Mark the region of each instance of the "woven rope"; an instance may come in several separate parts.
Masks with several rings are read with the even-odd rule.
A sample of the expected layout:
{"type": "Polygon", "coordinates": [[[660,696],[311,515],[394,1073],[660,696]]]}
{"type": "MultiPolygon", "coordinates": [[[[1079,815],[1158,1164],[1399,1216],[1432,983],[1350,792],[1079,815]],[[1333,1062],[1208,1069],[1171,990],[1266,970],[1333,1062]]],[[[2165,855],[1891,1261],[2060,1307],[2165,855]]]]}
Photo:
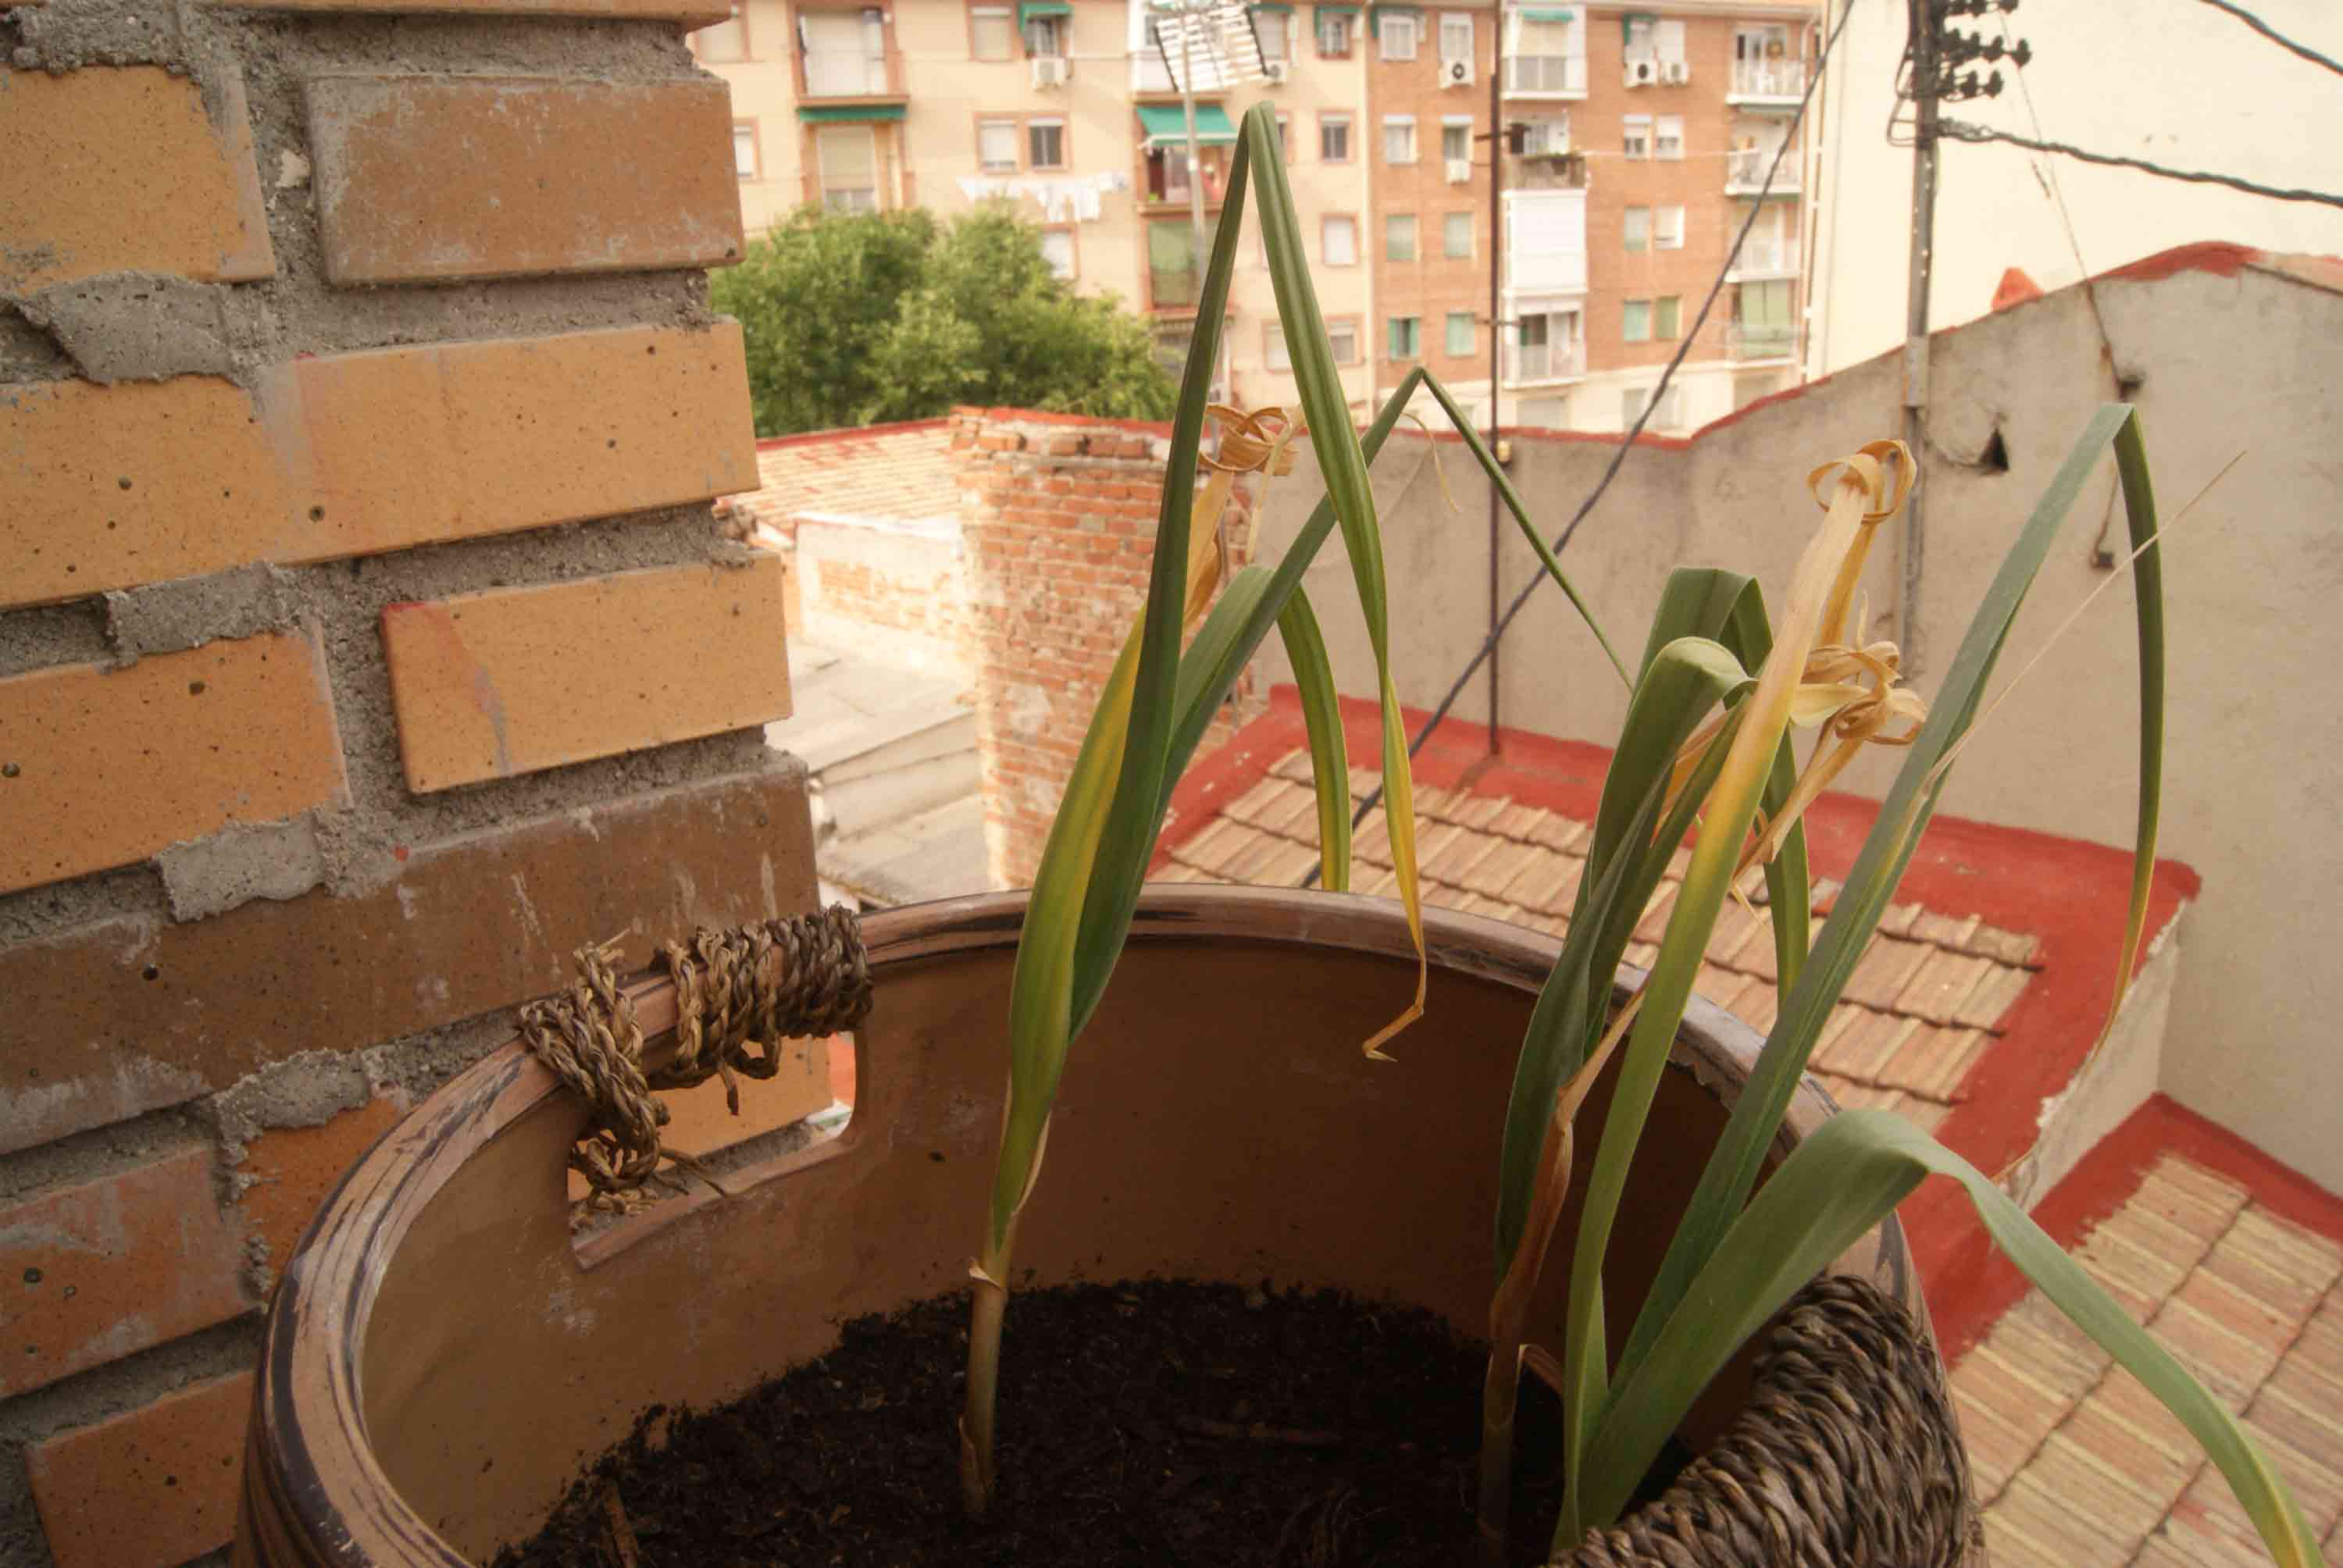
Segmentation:
{"type": "Polygon", "coordinates": [[[720,1075],[731,1112],[739,1113],[739,1079],[770,1080],[780,1069],[782,1041],[792,1037],[832,1034],[853,1028],[867,1016],[872,997],[867,959],[854,911],[836,905],[818,914],[761,922],[721,932],[701,928],[688,943],[666,942],[658,950],[658,965],[674,984],[678,1008],[673,1060],[654,1073],[643,1067],[643,1033],[613,966],[614,944],[589,945],[575,954],[580,976],[564,992],[521,1008],[518,1024],[522,1042],[588,1104],[590,1131],[573,1149],[568,1161],[603,1201],[621,1201],[651,1177],[663,1157],[689,1163],[660,1147],[669,1111],[652,1091],[692,1087],[720,1075]]]}
{"type": "Polygon", "coordinates": [[[1905,1309],[1868,1282],[1852,1276],[1828,1276],[1811,1283],[1795,1297],[1755,1362],[1754,1396],[1726,1437],[1686,1469],[1659,1500],[1555,1562],[1569,1568],[1952,1568],[1982,1556],[1971,1477],[1939,1357],[1905,1309]]]}

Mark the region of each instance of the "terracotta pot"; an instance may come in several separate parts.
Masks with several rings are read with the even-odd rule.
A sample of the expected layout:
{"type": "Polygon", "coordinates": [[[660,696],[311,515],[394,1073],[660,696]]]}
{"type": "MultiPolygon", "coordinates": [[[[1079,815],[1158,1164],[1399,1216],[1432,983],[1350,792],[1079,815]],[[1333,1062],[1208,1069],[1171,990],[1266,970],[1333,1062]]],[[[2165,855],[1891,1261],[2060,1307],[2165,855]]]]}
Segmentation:
{"type": "MultiPolygon", "coordinates": [[[[348,1173],[293,1258],[268,1316],[236,1558],[247,1565],[477,1563],[538,1529],[568,1485],[651,1404],[720,1402],[830,1347],[842,1320],[960,1287],[980,1221],[1005,1078],[1004,1007],[1024,895],[1005,893],[897,910],[865,922],[878,1001],[858,1041],[858,1105],[836,1138],[731,1180],[743,1195],[675,1198],[574,1243],[562,1167],[581,1113],[517,1044],[493,1053],[421,1106],[348,1173]]],[[[1556,945],[1546,937],[1477,918],[1427,910],[1433,961],[1429,1017],[1395,1042],[1396,1063],[1365,1061],[1357,1046],[1404,1000],[1413,964],[1396,904],[1324,893],[1182,887],[1149,891],[1104,1007],[1069,1065],[1041,1181],[1021,1230],[1018,1262],[1044,1282],[1156,1274],[1323,1285],[1430,1306],[1476,1334],[1485,1329],[1496,1142],[1518,1042],[1556,945]]],[[[1720,1010],[1695,1000],[1656,1103],[1608,1274],[1610,1322],[1627,1322],[1760,1040],[1720,1010]]],[[[1900,1234],[1891,1220],[1840,1261],[1926,1318],[1900,1234]]],[[[1689,1436],[1719,1431],[1747,1393],[1739,1366],[1719,1379],[1689,1436]]],[[[1536,1320],[1549,1341],[1567,1288],[1567,1241],[1558,1241],[1536,1320]]],[[[1810,1085],[1793,1105],[1784,1149],[1830,1111],[1810,1085]]],[[[649,1028],[672,1020],[672,990],[647,981],[637,1004],[649,1028]]],[[[938,1409],[935,1441],[951,1443],[955,1411],[938,1409]]]]}

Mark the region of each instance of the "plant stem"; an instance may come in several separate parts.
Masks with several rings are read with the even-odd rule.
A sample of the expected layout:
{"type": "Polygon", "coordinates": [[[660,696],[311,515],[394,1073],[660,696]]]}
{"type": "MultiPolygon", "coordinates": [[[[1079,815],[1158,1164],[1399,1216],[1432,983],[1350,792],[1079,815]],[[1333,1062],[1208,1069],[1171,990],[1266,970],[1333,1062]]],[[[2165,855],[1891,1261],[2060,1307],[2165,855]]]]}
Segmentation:
{"type": "Polygon", "coordinates": [[[965,1510],[970,1519],[981,1518],[988,1510],[994,1481],[994,1432],[1001,1341],[1008,1293],[1006,1280],[1013,1241],[1014,1219],[1008,1231],[974,1268],[964,1408],[960,1425],[961,1487],[965,1510]]]}
{"type": "Polygon", "coordinates": [[[1483,1389],[1483,1434],[1479,1458],[1479,1492],[1477,1526],[1478,1558],[1483,1568],[1503,1568],[1509,1513],[1514,1424],[1520,1374],[1517,1327],[1510,1343],[1493,1343],[1483,1389]]]}

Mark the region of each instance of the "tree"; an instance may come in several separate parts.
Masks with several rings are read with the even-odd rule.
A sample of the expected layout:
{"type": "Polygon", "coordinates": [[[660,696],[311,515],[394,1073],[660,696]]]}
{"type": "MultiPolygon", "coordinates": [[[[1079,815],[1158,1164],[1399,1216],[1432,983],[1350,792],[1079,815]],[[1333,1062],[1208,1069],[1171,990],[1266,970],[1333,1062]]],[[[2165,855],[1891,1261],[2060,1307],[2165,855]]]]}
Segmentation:
{"type": "Polygon", "coordinates": [[[1143,323],[1111,297],[1081,297],[1051,273],[1037,228],[996,203],[943,226],[923,210],[853,216],[808,206],[751,247],[741,265],[714,276],[712,303],[743,323],[756,427],[764,436],[940,415],[955,403],[977,402],[1120,417],[1167,417],[1177,395],[1143,323]]]}

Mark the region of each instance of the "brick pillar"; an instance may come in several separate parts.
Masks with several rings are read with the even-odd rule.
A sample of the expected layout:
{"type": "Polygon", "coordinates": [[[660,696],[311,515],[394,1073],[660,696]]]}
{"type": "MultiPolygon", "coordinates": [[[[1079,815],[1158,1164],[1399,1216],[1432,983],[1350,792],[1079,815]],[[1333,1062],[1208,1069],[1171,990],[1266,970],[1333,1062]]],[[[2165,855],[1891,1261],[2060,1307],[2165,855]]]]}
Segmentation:
{"type": "Polygon", "coordinates": [[[0,234],[0,1562],[161,1568],[227,1542],[260,1304],[316,1204],[341,1170],[420,1095],[509,1035],[510,1006],[560,983],[577,946],[622,931],[631,963],[669,934],[810,908],[814,885],[800,770],[763,746],[760,725],[788,709],[778,563],[729,539],[710,502],[757,484],[739,330],[708,313],[703,273],[741,249],[727,89],[695,67],[682,34],[724,13],[705,0],[615,0],[578,21],[533,0],[468,0],[460,15],[358,16],[341,0],[255,0],[255,9],[94,0],[1,6],[0,234]]]}
{"type": "MultiPolygon", "coordinates": [[[[1169,442],[1166,426],[1002,409],[962,408],[953,415],[967,564],[968,633],[976,685],[976,728],[984,792],[990,871],[996,887],[1029,885],[1101,686],[1145,599],[1169,442]]],[[[1255,702],[1250,669],[1200,749],[1200,755],[1223,740],[1255,702]]],[[[1241,506],[1232,506],[1232,546],[1241,564],[1250,555],[1250,528],[1241,506]]]]}

